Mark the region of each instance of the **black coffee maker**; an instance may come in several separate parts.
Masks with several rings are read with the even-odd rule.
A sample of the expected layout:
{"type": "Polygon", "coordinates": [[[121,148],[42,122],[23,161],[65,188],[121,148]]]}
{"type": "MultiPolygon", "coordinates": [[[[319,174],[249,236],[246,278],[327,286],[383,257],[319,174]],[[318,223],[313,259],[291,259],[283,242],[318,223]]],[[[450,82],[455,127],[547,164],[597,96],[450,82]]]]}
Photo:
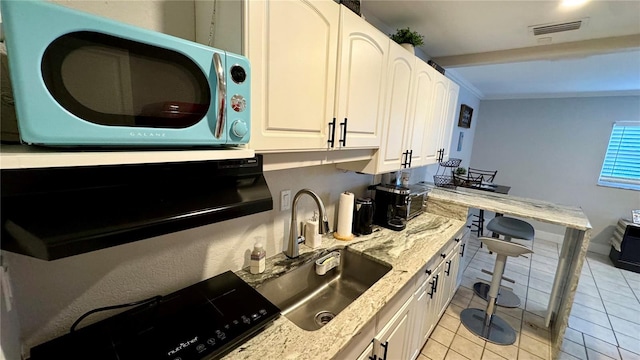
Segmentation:
{"type": "Polygon", "coordinates": [[[353,230],[354,234],[359,235],[367,235],[372,233],[373,229],[374,204],[372,199],[367,197],[368,198],[359,198],[355,200],[353,223],[353,230]]]}
{"type": "Polygon", "coordinates": [[[390,229],[399,231],[405,229],[410,207],[410,191],[408,188],[396,185],[378,185],[375,189],[375,204],[374,223],[390,229]]]}

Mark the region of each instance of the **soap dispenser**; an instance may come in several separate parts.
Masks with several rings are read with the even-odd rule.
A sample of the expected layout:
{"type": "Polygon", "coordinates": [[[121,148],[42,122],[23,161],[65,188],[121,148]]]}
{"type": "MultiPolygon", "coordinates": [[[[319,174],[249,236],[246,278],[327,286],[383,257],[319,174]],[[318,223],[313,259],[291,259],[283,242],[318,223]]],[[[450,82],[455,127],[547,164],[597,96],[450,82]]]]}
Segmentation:
{"type": "Polygon", "coordinates": [[[251,254],[250,269],[251,274],[259,274],[265,272],[266,262],[266,252],[263,247],[262,243],[256,243],[253,250],[251,254]]]}
{"type": "Polygon", "coordinates": [[[304,230],[305,244],[309,247],[313,248],[317,248],[321,246],[322,235],[319,232],[319,227],[318,214],[315,210],[314,213],[313,218],[305,222],[304,230]]]}

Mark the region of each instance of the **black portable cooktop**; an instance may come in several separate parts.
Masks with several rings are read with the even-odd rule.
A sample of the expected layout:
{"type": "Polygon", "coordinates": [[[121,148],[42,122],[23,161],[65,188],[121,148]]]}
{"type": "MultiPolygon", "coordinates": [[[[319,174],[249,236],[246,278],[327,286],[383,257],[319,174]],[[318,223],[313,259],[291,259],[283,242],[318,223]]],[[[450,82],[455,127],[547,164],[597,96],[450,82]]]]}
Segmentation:
{"type": "Polygon", "coordinates": [[[167,360],[218,359],[257,333],[279,316],[280,310],[232,272],[229,271],[163,297],[158,301],[139,306],[71,333],[32,348],[31,353],[31,360],[48,359],[67,359],[124,360],[157,359],[167,360]]]}

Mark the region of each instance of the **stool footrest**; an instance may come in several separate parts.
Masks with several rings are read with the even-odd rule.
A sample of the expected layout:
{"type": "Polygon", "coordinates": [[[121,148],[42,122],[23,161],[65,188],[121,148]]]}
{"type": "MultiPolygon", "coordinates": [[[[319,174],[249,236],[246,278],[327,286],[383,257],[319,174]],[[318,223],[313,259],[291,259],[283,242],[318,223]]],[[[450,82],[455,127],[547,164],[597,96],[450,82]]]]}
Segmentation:
{"type": "MultiPolygon", "coordinates": [[[[515,284],[515,280],[512,279],[504,276],[502,276],[502,280],[504,280],[515,284]]],[[[489,275],[493,276],[493,272],[490,271],[485,269],[482,269],[481,272],[482,272],[489,275]]]]}
{"type": "MultiPolygon", "coordinates": [[[[476,279],[476,283],[482,283],[488,285],[486,286],[490,286],[490,282],[485,279],[484,279],[477,277],[476,279]]],[[[513,288],[500,284],[500,289],[504,289],[506,290],[513,291],[513,288]]]]}

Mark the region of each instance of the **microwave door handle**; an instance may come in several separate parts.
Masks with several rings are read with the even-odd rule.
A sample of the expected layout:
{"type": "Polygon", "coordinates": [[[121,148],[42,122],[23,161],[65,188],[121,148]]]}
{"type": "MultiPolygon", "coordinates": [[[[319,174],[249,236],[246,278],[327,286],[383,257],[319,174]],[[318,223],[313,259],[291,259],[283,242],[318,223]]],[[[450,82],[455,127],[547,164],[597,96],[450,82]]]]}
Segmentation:
{"type": "Polygon", "coordinates": [[[218,102],[217,117],[215,131],[215,138],[220,139],[225,125],[226,113],[226,88],[227,88],[224,69],[221,58],[219,53],[214,53],[213,58],[216,73],[217,77],[218,97],[218,102]]]}

